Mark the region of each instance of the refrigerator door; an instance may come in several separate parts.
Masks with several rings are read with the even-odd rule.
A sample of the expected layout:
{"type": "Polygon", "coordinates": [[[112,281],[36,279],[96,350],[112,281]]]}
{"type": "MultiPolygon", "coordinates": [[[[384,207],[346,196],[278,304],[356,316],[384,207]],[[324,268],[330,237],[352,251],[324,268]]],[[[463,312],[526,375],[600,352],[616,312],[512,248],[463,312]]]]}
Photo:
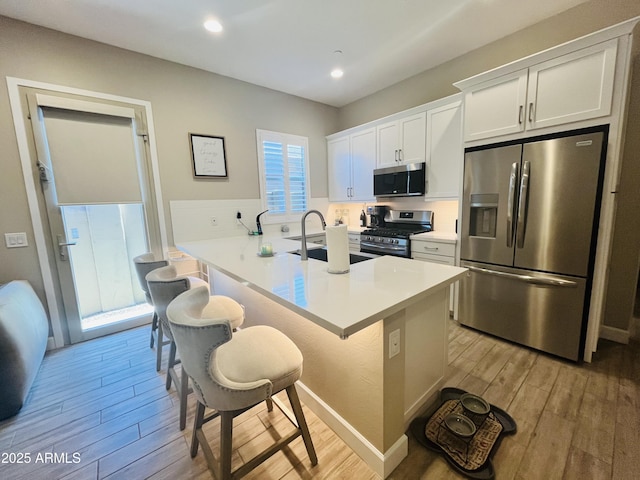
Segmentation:
{"type": "Polygon", "coordinates": [[[555,139],[525,144],[522,159],[522,174],[517,219],[516,243],[514,267],[579,276],[587,276],[594,228],[594,215],[599,197],[599,183],[604,133],[599,132],[589,134],[555,139]]]}
{"type": "Polygon", "coordinates": [[[513,261],[514,240],[518,187],[522,150],[522,144],[465,153],[463,207],[461,234],[461,258],[476,261],[507,265],[512,265],[513,261]]]}
{"type": "Polygon", "coordinates": [[[545,274],[536,272],[463,261],[461,266],[469,269],[469,274],[461,280],[459,312],[460,323],[494,335],[575,361],[579,359],[582,334],[584,301],[586,280],[582,278],[545,274]]]}

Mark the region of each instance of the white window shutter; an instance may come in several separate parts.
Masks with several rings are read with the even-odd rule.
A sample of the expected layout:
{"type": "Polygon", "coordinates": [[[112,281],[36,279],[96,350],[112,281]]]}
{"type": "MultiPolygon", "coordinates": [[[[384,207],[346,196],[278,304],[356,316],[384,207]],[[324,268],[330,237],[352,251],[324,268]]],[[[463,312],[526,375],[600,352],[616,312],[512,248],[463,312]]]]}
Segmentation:
{"type": "Polygon", "coordinates": [[[264,208],[270,210],[264,218],[266,224],[284,221],[295,221],[300,219],[302,214],[307,210],[309,194],[308,182],[308,139],[304,137],[261,130],[257,130],[261,196],[264,208]]]}

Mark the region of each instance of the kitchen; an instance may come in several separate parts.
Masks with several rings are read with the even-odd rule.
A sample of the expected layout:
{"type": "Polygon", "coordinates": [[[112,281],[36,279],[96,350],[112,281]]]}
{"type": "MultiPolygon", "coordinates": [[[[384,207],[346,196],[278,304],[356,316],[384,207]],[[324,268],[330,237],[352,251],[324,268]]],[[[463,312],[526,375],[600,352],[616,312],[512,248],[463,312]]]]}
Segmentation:
{"type": "MultiPolygon", "coordinates": [[[[501,65],[562,42],[630,18],[639,13],[631,7],[607,2],[590,2],[590,4],[539,26],[450,65],[457,69],[448,82],[439,80],[442,70],[432,72],[412,81],[421,83],[423,88],[407,88],[412,82],[405,83],[385,92],[394,96],[394,101],[386,102],[383,96],[367,98],[341,109],[339,114],[332,108],[216,77],[217,87],[237,91],[245,99],[229,105],[216,100],[209,110],[221,109],[220,118],[211,122],[209,114],[193,107],[185,107],[182,100],[186,91],[211,79],[202,72],[178,66],[167,67],[168,71],[161,70],[162,83],[156,74],[128,82],[128,86],[119,88],[117,93],[136,98],[151,98],[158,129],[158,146],[162,160],[162,186],[168,223],[168,244],[179,243],[172,236],[177,224],[189,221],[199,208],[179,219],[167,212],[186,206],[182,202],[204,202],[215,194],[215,208],[230,214],[219,214],[219,230],[230,228],[237,232],[235,213],[246,205],[245,221],[253,220],[249,212],[255,212],[258,177],[255,167],[247,168],[230,163],[229,182],[206,183],[193,181],[190,170],[185,171],[179,158],[187,162],[184,152],[186,131],[205,131],[225,134],[235,162],[255,160],[255,143],[240,141],[245,136],[253,136],[256,132],[243,124],[243,115],[259,116],[255,122],[276,130],[291,131],[303,124],[307,130],[319,132],[310,142],[312,156],[326,158],[325,136],[456,93],[451,83],[497,65],[501,65]],[[583,18],[586,11],[589,16],[588,25],[575,25],[571,15],[583,18]],[[533,45],[518,41],[530,36],[541,38],[533,45]],[[266,101],[270,104],[268,113],[253,107],[266,101]],[[567,32],[554,26],[572,24],[576,32],[567,32]],[[463,67],[474,59],[483,64],[482,68],[463,67]],[[166,91],[182,92],[180,96],[166,96],[166,91]],[[192,125],[184,126],[184,118],[191,118],[192,125]],[[273,116],[283,119],[278,125],[274,123],[273,116]],[[512,48],[521,48],[516,52],[504,52],[512,48]],[[332,128],[324,127],[328,121],[332,128]]],[[[104,72],[103,63],[119,65],[119,70],[137,72],[140,61],[160,70],[155,61],[98,44],[84,43],[77,39],[3,18],[2,32],[21,53],[20,62],[3,50],[4,75],[35,79],[61,85],[73,85],[93,91],[113,91],[113,78],[104,72]],[[73,72],[58,66],[76,63],[70,58],[77,53],[87,62],[86,67],[73,72]],[[47,44],[58,46],[50,56],[38,52],[47,44]],[[91,55],[82,54],[87,48],[91,55]]],[[[23,200],[3,209],[4,231],[32,231],[23,184],[13,130],[7,113],[4,120],[3,143],[10,146],[12,160],[2,183],[14,197],[23,200]]],[[[629,330],[629,316],[624,314],[634,289],[625,279],[636,266],[634,261],[629,261],[628,250],[614,255],[609,295],[622,301],[607,302],[607,321],[617,330],[629,330]],[[622,276],[615,284],[615,275],[622,276]]],[[[35,250],[31,247],[22,251],[2,252],[4,277],[29,278],[41,293],[44,289],[35,250]]],[[[429,202],[398,200],[401,205],[414,209],[435,211],[435,232],[454,232],[457,206],[448,200],[429,202]]],[[[336,209],[349,210],[349,226],[356,225],[362,206],[361,202],[327,205],[328,187],[313,183],[312,200],[320,203],[331,221],[336,209]]],[[[316,162],[311,165],[311,177],[327,177],[327,166],[316,162]]],[[[621,218],[630,218],[626,225],[634,224],[632,212],[619,206],[621,218]]],[[[632,180],[623,171],[622,182],[632,180]]],[[[198,204],[204,211],[209,207],[198,204]]],[[[624,163],[623,168],[634,168],[624,163]]],[[[624,229],[625,223],[616,228],[624,229]]]]}

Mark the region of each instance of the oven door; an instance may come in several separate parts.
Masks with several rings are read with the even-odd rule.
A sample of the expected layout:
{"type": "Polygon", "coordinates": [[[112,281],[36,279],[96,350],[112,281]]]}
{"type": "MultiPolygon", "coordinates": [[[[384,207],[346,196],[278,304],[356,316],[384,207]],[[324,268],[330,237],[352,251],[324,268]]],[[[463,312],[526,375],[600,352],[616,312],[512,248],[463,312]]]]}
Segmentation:
{"type": "Polygon", "coordinates": [[[382,244],[364,240],[361,240],[360,245],[360,252],[370,253],[380,255],[392,255],[396,256],[410,258],[410,252],[409,248],[405,245],[394,245],[382,244]]]}

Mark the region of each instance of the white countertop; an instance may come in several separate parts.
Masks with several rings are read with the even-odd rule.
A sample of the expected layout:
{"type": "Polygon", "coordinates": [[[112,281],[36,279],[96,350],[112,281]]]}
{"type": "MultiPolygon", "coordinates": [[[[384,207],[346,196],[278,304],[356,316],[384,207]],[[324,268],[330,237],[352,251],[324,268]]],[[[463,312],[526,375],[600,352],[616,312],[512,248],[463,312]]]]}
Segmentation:
{"type": "Polygon", "coordinates": [[[457,243],[457,234],[452,232],[441,232],[433,231],[431,232],[426,232],[413,235],[410,236],[411,241],[412,240],[439,241],[445,243],[457,243]]]}
{"type": "MultiPolygon", "coordinates": [[[[176,246],[183,251],[341,337],[346,337],[362,329],[453,282],[462,276],[467,269],[390,256],[383,256],[351,265],[350,273],[344,274],[328,274],[327,263],[313,259],[303,262],[298,255],[287,253],[300,248],[300,242],[286,239],[279,235],[229,237],[220,239],[180,243],[176,246]],[[275,255],[271,257],[258,257],[259,244],[271,241],[275,255]]],[[[308,249],[319,248],[317,244],[308,244],[308,249]]]]}

